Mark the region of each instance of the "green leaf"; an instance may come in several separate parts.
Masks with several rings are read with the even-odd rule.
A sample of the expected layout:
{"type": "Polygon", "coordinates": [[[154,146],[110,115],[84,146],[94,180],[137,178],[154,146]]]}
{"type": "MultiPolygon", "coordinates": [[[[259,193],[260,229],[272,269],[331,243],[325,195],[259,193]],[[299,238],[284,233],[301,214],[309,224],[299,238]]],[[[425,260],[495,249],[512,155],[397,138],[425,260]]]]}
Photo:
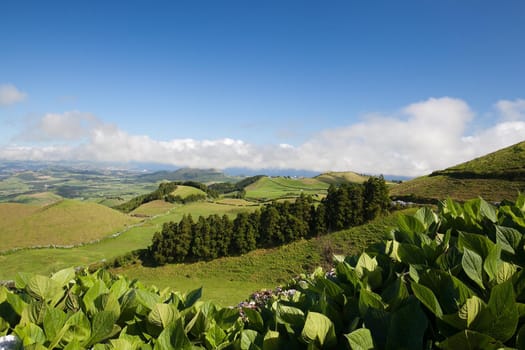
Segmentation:
{"type": "Polygon", "coordinates": [[[465,247],[462,260],[462,265],[463,269],[469,278],[475,282],[479,286],[483,289],[485,289],[483,282],[483,276],[482,259],[480,255],[469,249],[465,247]]]}
{"type": "Polygon", "coordinates": [[[499,266],[501,253],[501,247],[498,245],[494,245],[490,250],[488,255],[485,260],[483,264],[484,271],[486,272],[489,278],[489,281],[493,281],[496,277],[498,273],[499,266]]]}
{"type": "Polygon", "coordinates": [[[488,335],[474,331],[468,330],[464,330],[454,335],[439,343],[439,348],[446,350],[455,350],[459,349],[476,350],[495,350],[504,347],[504,345],[498,341],[488,335]]]}
{"type": "Polygon", "coordinates": [[[409,300],[406,305],[392,312],[388,332],[386,348],[388,350],[395,349],[418,350],[423,349],[423,343],[424,335],[426,331],[428,323],[425,313],[422,311],[418,301],[414,298],[409,300]]]}
{"type": "MultiPolygon", "coordinates": [[[[262,333],[263,333],[264,329],[264,323],[263,319],[261,315],[258,311],[255,310],[250,308],[243,308],[242,310],[245,315],[249,327],[254,329],[262,333]]],[[[303,314],[303,318],[304,320],[304,316],[303,314]]]]}
{"type": "Polygon", "coordinates": [[[38,275],[34,275],[28,282],[26,286],[26,290],[30,295],[39,300],[43,300],[50,303],[53,307],[64,294],[64,291],[61,285],[55,281],[50,278],[44,276],[38,275]]]}
{"type": "Polygon", "coordinates": [[[74,268],[67,268],[54,273],[51,277],[51,279],[58,283],[61,286],[66,286],[69,282],[75,278],[76,274],[74,268]]]}
{"type": "Polygon", "coordinates": [[[475,322],[479,315],[483,313],[487,309],[487,305],[480,298],[476,296],[472,296],[471,298],[467,299],[466,303],[462,306],[458,312],[458,316],[466,321],[466,327],[470,327],[475,322]]]}
{"type": "Polygon", "coordinates": [[[34,344],[43,344],[46,340],[45,334],[41,328],[36,325],[32,323],[29,323],[25,325],[17,325],[14,330],[14,332],[22,341],[24,347],[34,344]]]}
{"type": "Polygon", "coordinates": [[[365,289],[361,289],[359,296],[358,306],[360,314],[362,317],[367,313],[368,308],[372,308],[380,310],[384,310],[384,305],[382,301],[381,296],[375,293],[369,291],[365,289]]]}
{"type": "Polygon", "coordinates": [[[190,350],[192,349],[192,345],[189,339],[184,331],[184,326],[180,318],[174,322],[169,325],[163,330],[157,339],[154,349],[158,350],[173,349],[190,350]]]}
{"type": "Polygon", "coordinates": [[[412,290],[417,298],[438,318],[440,318],[443,316],[443,312],[439,303],[437,299],[432,290],[423,285],[421,285],[415,282],[412,282],[411,285],[412,290]]]}
{"type": "Polygon", "coordinates": [[[460,232],[458,240],[458,247],[461,249],[469,248],[468,249],[474,252],[483,258],[487,257],[491,249],[495,244],[489,239],[485,236],[478,234],[468,233],[464,232],[460,232]]]}
{"type": "Polygon", "coordinates": [[[503,251],[505,251],[511,254],[515,254],[518,249],[523,236],[520,232],[514,229],[509,227],[499,226],[496,225],[496,242],[501,245],[503,251]]]}
{"type": "Polygon", "coordinates": [[[518,330],[516,338],[516,345],[519,350],[525,350],[525,325],[524,325],[518,330]]]}
{"type": "Polygon", "coordinates": [[[500,284],[512,278],[517,271],[517,267],[514,265],[500,260],[498,263],[498,269],[496,275],[496,281],[499,285],[500,284]]]}
{"type": "Polygon", "coordinates": [[[60,343],[66,344],[71,342],[76,341],[80,344],[87,342],[91,335],[91,325],[88,318],[86,316],[82,311],[78,311],[69,317],[66,321],[62,329],[59,333],[60,343]]]}
{"type": "Polygon", "coordinates": [[[160,297],[156,294],[148,291],[144,289],[137,289],[136,292],[136,297],[138,302],[148,310],[152,310],[159,301],[160,297]]]}
{"type": "Polygon", "coordinates": [[[265,335],[263,341],[263,350],[279,350],[281,349],[279,341],[280,334],[276,331],[269,330],[265,335]]]}
{"type": "Polygon", "coordinates": [[[259,344],[259,338],[260,338],[259,334],[255,331],[250,329],[246,329],[241,332],[240,345],[240,349],[243,350],[249,350],[254,349],[254,344],[256,347],[258,342],[259,344]]]}
{"type": "Polygon", "coordinates": [[[96,308],[95,301],[101,294],[105,294],[109,292],[109,290],[103,281],[97,279],[84,295],[83,300],[86,310],[89,315],[93,315],[99,311],[103,311],[96,308]]]}
{"type": "Polygon", "coordinates": [[[217,348],[222,344],[226,342],[227,335],[221,328],[216,325],[212,325],[204,334],[206,343],[208,344],[210,348],[216,349],[217,348]]]}
{"type": "Polygon", "coordinates": [[[495,207],[488,203],[484,200],[480,198],[480,214],[492,222],[495,223],[497,222],[497,213],[495,207]]]}
{"type": "Polygon", "coordinates": [[[328,348],[332,346],[337,342],[333,323],[329,318],[322,314],[315,312],[310,311],[307,315],[305,324],[301,334],[302,339],[308,344],[312,343],[320,348],[325,346],[328,348]]]}
{"type": "Polygon", "coordinates": [[[404,243],[400,243],[397,250],[397,254],[401,262],[406,264],[417,265],[425,265],[428,263],[425,255],[423,250],[419,247],[413,244],[404,243]]]}
{"type": "Polygon", "coordinates": [[[88,342],[88,346],[102,341],[106,339],[112,335],[116,319],[113,313],[109,311],[100,311],[94,315],[92,322],[91,328],[91,336],[88,342]]]}
{"type": "Polygon", "coordinates": [[[398,242],[403,243],[407,243],[416,244],[420,241],[416,237],[425,232],[426,230],[425,225],[419,220],[413,216],[405,215],[403,214],[398,216],[397,222],[398,224],[397,230],[394,232],[395,238],[398,242]]]}
{"type": "Polygon", "coordinates": [[[64,325],[67,319],[67,315],[61,310],[56,308],[51,308],[47,310],[47,311],[44,317],[43,327],[46,335],[49,340],[53,342],[58,343],[61,339],[55,339],[64,325]]]}
{"type": "Polygon", "coordinates": [[[304,312],[300,309],[295,307],[284,305],[276,301],[275,306],[275,311],[276,319],[278,323],[284,323],[296,326],[303,326],[305,322],[305,317],[304,312]]]}
{"type": "Polygon", "coordinates": [[[191,307],[194,303],[202,297],[202,287],[199,288],[194,290],[186,294],[185,298],[184,307],[187,308],[191,307]]]}
{"type": "Polygon", "coordinates": [[[374,345],[371,333],[369,329],[365,328],[360,328],[350,333],[345,335],[352,350],[374,350],[374,345]]]}
{"type": "Polygon", "coordinates": [[[363,278],[366,272],[373,272],[378,266],[377,260],[375,258],[371,258],[366,252],[363,252],[360,256],[356,265],[355,269],[356,273],[359,278],[363,278]]]}
{"type": "Polygon", "coordinates": [[[153,308],[149,314],[147,318],[149,322],[159,327],[164,328],[169,324],[175,320],[180,317],[177,309],[173,305],[163,304],[156,304],[153,308]]]}

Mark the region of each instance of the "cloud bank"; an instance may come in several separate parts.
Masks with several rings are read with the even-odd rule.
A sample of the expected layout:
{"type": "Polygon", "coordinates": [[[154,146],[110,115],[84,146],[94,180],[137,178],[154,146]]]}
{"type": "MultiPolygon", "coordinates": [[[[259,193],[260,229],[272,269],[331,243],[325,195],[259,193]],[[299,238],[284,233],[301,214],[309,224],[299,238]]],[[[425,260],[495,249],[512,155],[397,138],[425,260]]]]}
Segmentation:
{"type": "Polygon", "coordinates": [[[22,101],[26,98],[26,94],[18,90],[14,85],[10,84],[3,84],[1,85],[0,86],[0,106],[6,106],[17,103],[22,101]]]}
{"type": "Polygon", "coordinates": [[[0,158],[32,160],[86,160],[116,162],[130,161],[153,162],[200,168],[240,168],[260,169],[267,168],[300,169],[318,171],[338,171],[351,170],[364,173],[415,176],[426,174],[434,170],[445,168],[513,144],[525,140],[525,100],[500,100],[494,106],[494,112],[497,116],[494,124],[473,134],[467,134],[469,124],[477,117],[466,102],[460,99],[445,97],[429,99],[411,104],[390,115],[368,115],[363,117],[360,122],[338,128],[321,131],[302,144],[295,146],[286,144],[261,146],[230,138],[212,140],[178,139],[163,141],[144,135],[132,135],[115,125],[107,124],[88,113],[68,112],[61,114],[46,114],[26,132],[22,133],[22,138],[46,144],[34,145],[12,145],[0,149],[0,158]]]}

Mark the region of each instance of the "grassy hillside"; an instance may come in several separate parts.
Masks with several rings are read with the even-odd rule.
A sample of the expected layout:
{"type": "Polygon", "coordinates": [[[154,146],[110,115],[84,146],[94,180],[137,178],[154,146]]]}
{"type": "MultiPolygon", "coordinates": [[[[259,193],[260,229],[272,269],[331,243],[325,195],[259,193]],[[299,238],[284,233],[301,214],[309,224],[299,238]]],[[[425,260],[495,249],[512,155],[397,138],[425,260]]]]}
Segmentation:
{"type": "Polygon", "coordinates": [[[143,204],[131,212],[130,214],[134,216],[145,217],[149,217],[164,214],[174,207],[175,205],[171,203],[161,200],[156,200],[143,204]]]}
{"type": "Polygon", "coordinates": [[[359,252],[371,243],[380,240],[393,224],[397,213],[374,220],[368,224],[317,238],[295,242],[284,246],[270,249],[260,249],[238,257],[221,258],[207,262],[200,262],[185,264],[173,264],[155,268],[136,265],[115,269],[117,273],[126,275],[131,278],[138,278],[144,283],[157,285],[159,287],[170,287],[183,291],[187,291],[203,286],[204,290],[203,299],[217,302],[223,305],[234,305],[243,300],[253,291],[261,289],[272,289],[281,284],[285,283],[298,274],[313,270],[318,266],[330,267],[332,254],[351,254],[359,252]]]}
{"type": "Polygon", "coordinates": [[[12,202],[44,206],[52,204],[62,200],[62,197],[51,192],[41,192],[39,193],[19,195],[12,199],[12,202]]]}
{"type": "Polygon", "coordinates": [[[314,178],[320,181],[330,184],[338,184],[350,182],[355,183],[362,183],[368,180],[369,176],[361,175],[354,172],[328,172],[317,176],[314,178]]]}
{"type": "Polygon", "coordinates": [[[218,182],[234,182],[239,180],[239,177],[229,176],[218,170],[212,169],[201,169],[184,168],[174,171],[160,171],[148,174],[139,175],[138,180],[142,182],[176,181],[194,181],[203,183],[218,182]]]}
{"type": "Polygon", "coordinates": [[[2,251],[17,248],[45,245],[72,245],[99,239],[121,230],[126,226],[137,222],[137,219],[132,218],[117,211],[98,204],[81,202],[73,200],[63,200],[54,204],[42,207],[13,203],[0,203],[0,239],[2,243],[2,251]]]}
{"type": "Polygon", "coordinates": [[[206,193],[203,191],[194,187],[189,186],[179,185],[172,193],[171,191],[171,195],[175,196],[179,196],[180,198],[185,199],[189,197],[190,196],[202,196],[206,197],[206,193]]]}
{"type": "Polygon", "coordinates": [[[487,155],[443,170],[433,172],[432,174],[411,180],[391,188],[390,195],[396,198],[415,201],[435,201],[449,197],[456,200],[463,201],[480,196],[489,201],[498,202],[504,199],[513,200],[519,191],[525,192],[525,141],[487,155]]]}
{"type": "Polygon", "coordinates": [[[307,178],[297,179],[281,177],[262,177],[254,183],[246,187],[246,198],[260,200],[273,200],[285,197],[298,197],[301,193],[313,195],[320,194],[325,194],[329,186],[327,183],[311,178],[307,178]]]}
{"type": "MultiPolygon", "coordinates": [[[[110,260],[134,250],[146,248],[151,242],[154,233],[160,230],[164,222],[172,221],[180,221],[184,214],[190,214],[196,219],[199,215],[224,214],[233,217],[240,212],[254,210],[258,208],[251,203],[247,206],[231,205],[206,202],[195,202],[184,205],[174,204],[169,212],[151,219],[147,219],[136,226],[132,226],[127,230],[117,237],[103,240],[99,242],[73,248],[61,249],[52,248],[36,249],[29,249],[0,254],[0,279],[13,279],[19,271],[48,274],[70,266],[84,266],[104,260],[110,260]]],[[[17,212],[22,213],[26,212],[26,217],[30,217],[32,213],[40,209],[35,206],[27,206],[19,204],[8,204],[17,212]]],[[[0,204],[0,216],[10,217],[9,211],[5,210],[4,204],[0,204]]],[[[55,231],[48,233],[47,241],[55,239],[55,231]]],[[[0,231],[0,239],[4,239],[4,234],[0,231]]],[[[84,225],[89,228],[89,224],[84,225]]]]}

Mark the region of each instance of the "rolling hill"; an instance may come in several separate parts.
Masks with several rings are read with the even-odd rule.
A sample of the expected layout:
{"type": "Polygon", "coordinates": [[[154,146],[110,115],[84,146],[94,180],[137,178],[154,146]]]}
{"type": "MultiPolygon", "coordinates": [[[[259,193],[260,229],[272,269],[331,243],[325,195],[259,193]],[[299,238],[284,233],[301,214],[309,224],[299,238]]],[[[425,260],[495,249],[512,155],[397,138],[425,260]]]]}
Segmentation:
{"type": "Polygon", "coordinates": [[[299,178],[299,179],[284,177],[267,177],[265,176],[260,178],[255,182],[245,187],[246,195],[247,199],[261,200],[261,201],[295,197],[299,196],[301,193],[313,195],[321,194],[325,194],[329,186],[329,184],[313,178],[299,178]]]}
{"type": "Polygon", "coordinates": [[[137,218],[132,218],[117,211],[96,203],[82,202],[74,200],[63,200],[44,207],[17,203],[0,203],[0,239],[2,243],[0,250],[5,251],[16,248],[22,248],[45,245],[75,245],[100,239],[119,231],[128,225],[138,222],[137,218]]]}
{"type": "Polygon", "coordinates": [[[362,183],[367,180],[368,180],[369,176],[363,175],[358,174],[354,172],[349,171],[347,172],[329,172],[321,174],[315,177],[319,181],[334,185],[338,184],[351,182],[354,183],[362,183]]]}
{"type": "Polygon", "coordinates": [[[410,180],[392,188],[390,194],[392,198],[420,202],[434,202],[449,197],[456,200],[463,201],[480,196],[489,201],[499,202],[505,199],[513,200],[519,191],[525,192],[525,141],[511,146],[472,160],[443,170],[433,172],[429,175],[410,180]]]}

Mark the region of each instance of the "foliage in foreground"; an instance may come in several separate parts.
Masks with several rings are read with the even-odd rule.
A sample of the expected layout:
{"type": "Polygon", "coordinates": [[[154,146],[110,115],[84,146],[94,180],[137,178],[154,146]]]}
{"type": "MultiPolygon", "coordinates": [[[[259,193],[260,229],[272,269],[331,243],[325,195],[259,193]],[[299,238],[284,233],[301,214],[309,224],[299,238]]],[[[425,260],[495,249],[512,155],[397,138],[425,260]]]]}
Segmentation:
{"type": "Polygon", "coordinates": [[[326,273],[319,269],[310,276],[302,276],[288,287],[275,293],[258,293],[249,301],[240,305],[240,310],[199,302],[200,290],[183,295],[169,290],[159,291],[101,271],[94,274],[75,274],[73,270],[60,271],[51,277],[20,275],[14,291],[0,287],[0,335],[15,334],[23,340],[26,349],[80,348],[109,349],[337,349],[474,349],[525,348],[525,238],[525,196],[520,196],[515,203],[502,203],[498,209],[478,198],[462,205],[449,201],[442,202],[438,215],[427,208],[420,209],[414,216],[401,215],[397,226],[391,233],[391,239],[369,248],[360,255],[340,258],[333,271],[326,273]]]}

